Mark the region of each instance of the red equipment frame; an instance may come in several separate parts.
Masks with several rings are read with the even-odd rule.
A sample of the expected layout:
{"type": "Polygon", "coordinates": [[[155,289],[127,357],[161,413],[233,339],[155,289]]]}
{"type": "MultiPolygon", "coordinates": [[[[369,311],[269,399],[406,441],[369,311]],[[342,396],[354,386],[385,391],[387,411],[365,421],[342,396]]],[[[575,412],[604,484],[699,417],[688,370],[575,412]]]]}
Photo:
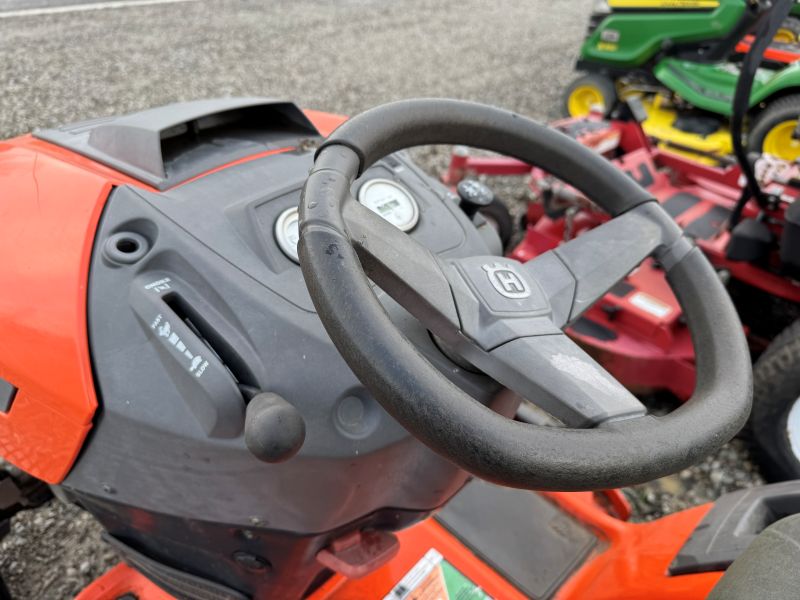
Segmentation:
{"type": "MultiPolygon", "coordinates": [[[[716,268],[727,272],[731,278],[776,297],[800,303],[800,283],[749,263],[731,261],[725,256],[730,237],[723,224],[741,194],[739,166],[713,167],[704,165],[651,145],[638,123],[631,121],[605,122],[592,116],[585,120],[569,119],[552,124],[584,144],[606,155],[621,169],[629,173],[665,205],[678,196],[689,199],[691,206],[674,216],[683,229],[700,231],[695,241],[716,268]]],[[[694,353],[688,330],[683,323],[681,310],[662,273],[652,261],[646,261],[625,280],[623,285],[605,295],[569,332],[618,379],[635,392],[645,393],[666,389],[684,401],[692,395],[695,379],[694,353]]],[[[563,243],[569,226],[569,236],[575,236],[606,221],[609,217],[585,202],[582,209],[570,216],[548,217],[541,202],[530,202],[525,237],[510,253],[511,257],[524,262],[563,243]]],[[[442,179],[452,186],[468,175],[530,175],[530,189],[538,197],[548,194],[581,200],[579,192],[553,180],[541,170],[511,158],[472,156],[457,148],[442,179]]],[[[800,194],[796,188],[773,182],[770,190],[789,201],[800,194]]],[[[774,233],[779,236],[786,202],[771,213],[774,233]]],[[[756,217],[759,208],[750,202],[744,210],[744,217],[756,217]]],[[[764,340],[750,339],[756,349],[763,349],[764,340]]]]}

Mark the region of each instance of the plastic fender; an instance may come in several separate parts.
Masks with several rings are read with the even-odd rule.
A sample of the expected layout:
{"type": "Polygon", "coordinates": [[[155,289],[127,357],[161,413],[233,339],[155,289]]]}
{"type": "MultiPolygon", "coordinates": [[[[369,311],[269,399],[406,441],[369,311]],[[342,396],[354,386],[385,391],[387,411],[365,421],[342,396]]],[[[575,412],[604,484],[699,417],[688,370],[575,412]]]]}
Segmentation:
{"type": "MultiPolygon", "coordinates": [[[[0,456],[24,471],[54,485],[62,481],[71,468],[91,427],[97,405],[86,328],[86,288],[96,225],[112,187],[127,183],[148,189],[146,185],[80,155],[28,135],[0,142],[0,257],[0,271],[0,377],[19,389],[8,412],[0,412],[0,456]]],[[[309,110],[306,114],[325,137],[347,117],[309,110]]],[[[196,178],[232,165],[284,151],[289,148],[249,156],[200,174],[196,178]]]]}
{"type": "Polygon", "coordinates": [[[768,100],[771,97],[780,92],[790,90],[800,93],[800,63],[793,63],[776,72],[764,81],[763,85],[755,85],[751,100],[751,107],[768,100]]]}
{"type": "Polygon", "coordinates": [[[21,469],[49,483],[59,483],[71,467],[91,426],[97,403],[95,395],[86,330],[86,286],[95,227],[112,186],[129,180],[111,171],[57,147],[23,136],[0,144],[0,187],[3,199],[0,208],[0,286],[4,291],[0,300],[0,376],[19,389],[10,409],[0,415],[0,456],[21,469]]]}
{"type": "MultiPolygon", "coordinates": [[[[721,64],[707,65],[673,59],[664,59],[655,67],[654,74],[662,84],[696,107],[730,117],[732,112],[732,100],[738,77],[738,68],[730,64],[721,64]]],[[[753,107],[779,93],[788,90],[796,90],[800,93],[800,64],[792,63],[777,72],[761,68],[756,75],[749,106],[753,107]]]]}
{"type": "MultiPolygon", "coordinates": [[[[716,64],[708,65],[674,59],[664,59],[655,66],[654,75],[665,86],[696,107],[729,117],[732,112],[732,101],[739,74],[738,67],[728,64],[716,64]]],[[[759,90],[764,84],[763,80],[769,76],[769,72],[761,70],[754,84],[754,90],[759,90]]]]}

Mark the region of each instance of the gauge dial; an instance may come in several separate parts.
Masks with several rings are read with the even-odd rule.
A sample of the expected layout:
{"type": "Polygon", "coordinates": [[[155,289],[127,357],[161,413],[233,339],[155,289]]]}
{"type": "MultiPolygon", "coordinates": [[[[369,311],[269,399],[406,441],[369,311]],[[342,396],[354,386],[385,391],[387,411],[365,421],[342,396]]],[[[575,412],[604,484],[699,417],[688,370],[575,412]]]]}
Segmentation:
{"type": "MultiPolygon", "coordinates": [[[[358,199],[360,203],[403,231],[409,231],[415,227],[419,219],[419,210],[417,202],[407,190],[396,182],[386,179],[373,179],[364,183],[359,190],[358,199]]],[[[299,264],[297,247],[299,240],[299,211],[297,207],[290,207],[281,213],[275,223],[274,232],[277,243],[287,257],[299,264]]]]}
{"type": "Polygon", "coordinates": [[[409,231],[415,227],[419,219],[419,206],[409,191],[396,182],[386,179],[371,179],[362,185],[358,194],[358,199],[360,203],[403,231],[409,231]]]}
{"type": "Polygon", "coordinates": [[[299,262],[297,246],[299,241],[299,212],[297,207],[291,207],[282,212],[275,223],[274,234],[279,246],[286,256],[299,265],[299,262]]]}

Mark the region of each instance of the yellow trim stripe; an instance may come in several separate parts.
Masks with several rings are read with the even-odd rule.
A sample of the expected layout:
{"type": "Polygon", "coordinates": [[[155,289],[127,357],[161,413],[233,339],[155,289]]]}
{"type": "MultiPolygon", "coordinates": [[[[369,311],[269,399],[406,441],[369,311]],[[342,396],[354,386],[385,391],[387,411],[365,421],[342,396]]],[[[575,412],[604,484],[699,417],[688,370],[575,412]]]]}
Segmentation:
{"type": "Polygon", "coordinates": [[[634,9],[693,9],[716,8],[720,5],[719,0],[608,0],[608,3],[611,8],[634,9]]]}

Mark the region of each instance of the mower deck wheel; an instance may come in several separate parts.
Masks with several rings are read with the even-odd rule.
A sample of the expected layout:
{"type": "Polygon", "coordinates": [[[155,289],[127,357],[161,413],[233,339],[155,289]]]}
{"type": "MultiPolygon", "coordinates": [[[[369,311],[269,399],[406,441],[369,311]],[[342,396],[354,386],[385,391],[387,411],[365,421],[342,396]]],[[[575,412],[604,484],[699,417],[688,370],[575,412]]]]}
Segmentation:
{"type": "Polygon", "coordinates": [[[794,44],[800,41],[800,19],[791,16],[786,18],[774,36],[774,42],[782,44],[794,44]]]}
{"type": "Polygon", "coordinates": [[[748,146],[748,151],[759,154],[766,153],[781,159],[791,162],[800,158],[800,140],[795,137],[800,111],[800,95],[792,95],[775,100],[755,118],[749,135],[748,146]]]}
{"type": "Polygon", "coordinates": [[[566,117],[586,117],[594,110],[598,110],[604,117],[608,116],[616,104],[618,99],[615,83],[610,78],[597,74],[587,74],[578,78],[571,83],[566,90],[563,97],[563,112],[566,117]]]}
{"type": "Polygon", "coordinates": [[[754,366],[754,399],[751,419],[752,441],[756,455],[767,477],[771,480],[800,479],[800,319],[784,330],[770,345],[754,366]]]}

